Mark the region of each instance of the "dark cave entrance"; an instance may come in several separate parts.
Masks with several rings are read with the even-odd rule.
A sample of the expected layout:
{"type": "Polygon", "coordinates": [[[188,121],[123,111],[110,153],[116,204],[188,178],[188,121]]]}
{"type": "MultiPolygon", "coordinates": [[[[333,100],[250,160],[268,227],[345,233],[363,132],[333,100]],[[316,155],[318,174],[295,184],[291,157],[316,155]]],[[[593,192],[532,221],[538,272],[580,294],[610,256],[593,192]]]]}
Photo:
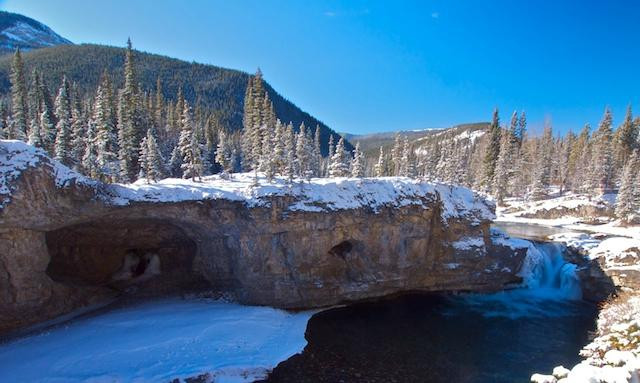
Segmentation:
{"type": "Polygon", "coordinates": [[[127,220],[117,219],[91,222],[59,229],[46,233],[46,240],[50,257],[47,273],[54,281],[78,287],[105,286],[117,289],[125,289],[130,286],[144,286],[150,290],[159,293],[173,291],[202,280],[194,277],[192,264],[197,250],[197,244],[183,229],[171,223],[160,220],[127,220]]]}

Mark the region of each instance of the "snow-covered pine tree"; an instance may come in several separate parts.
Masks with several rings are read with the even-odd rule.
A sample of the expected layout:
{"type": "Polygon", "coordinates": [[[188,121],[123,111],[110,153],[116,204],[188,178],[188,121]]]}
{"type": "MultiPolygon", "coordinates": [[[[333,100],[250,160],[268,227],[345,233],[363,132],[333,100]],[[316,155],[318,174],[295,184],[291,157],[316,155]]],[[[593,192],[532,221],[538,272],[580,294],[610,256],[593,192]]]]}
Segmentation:
{"type": "Polygon", "coordinates": [[[388,172],[387,165],[387,159],[383,149],[383,146],[380,146],[379,158],[375,166],[374,167],[374,176],[377,177],[382,177],[387,176],[388,172]]]}
{"type": "Polygon", "coordinates": [[[615,152],[614,159],[616,168],[621,171],[624,165],[635,149],[640,146],[639,140],[639,127],[634,123],[633,119],[631,106],[629,105],[626,112],[625,118],[621,126],[616,131],[614,139],[614,148],[615,152]]]}
{"type": "Polygon", "coordinates": [[[51,110],[50,110],[47,102],[43,102],[42,105],[43,110],[39,119],[40,123],[40,127],[39,128],[43,146],[47,152],[51,155],[54,153],[54,148],[56,136],[56,128],[54,122],[54,116],[51,110]]]}
{"type": "Polygon", "coordinates": [[[349,174],[349,164],[348,155],[345,150],[344,140],[341,136],[336,147],[335,152],[331,159],[329,167],[329,173],[330,177],[347,177],[349,174]]]}
{"type": "Polygon", "coordinates": [[[41,137],[40,128],[37,120],[36,119],[32,119],[30,125],[28,140],[29,145],[31,145],[37,147],[42,147],[43,143],[41,137]]]}
{"type": "Polygon", "coordinates": [[[623,169],[621,183],[616,202],[615,212],[616,216],[624,223],[628,223],[633,215],[637,215],[640,208],[640,202],[636,198],[639,193],[640,185],[639,186],[640,178],[639,172],[640,166],[640,160],[638,151],[636,148],[628,159],[623,169]]]}
{"type": "Polygon", "coordinates": [[[71,116],[69,94],[69,84],[65,76],[63,76],[62,84],[58,92],[55,103],[55,113],[58,121],[56,127],[57,134],[56,137],[54,150],[55,158],[59,161],[68,166],[71,166],[73,162],[71,155],[71,141],[72,137],[71,126],[71,116]]]}
{"type": "Polygon", "coordinates": [[[309,141],[305,126],[303,121],[300,126],[299,131],[296,138],[296,147],[297,171],[298,171],[297,175],[304,178],[308,180],[312,177],[313,173],[312,166],[313,153],[312,152],[312,145],[309,141]]]}
{"type": "Polygon", "coordinates": [[[284,137],[285,143],[285,165],[284,174],[287,178],[288,182],[291,183],[295,177],[296,171],[296,162],[295,139],[295,135],[292,123],[289,123],[286,128],[284,137]]]}
{"type": "Polygon", "coordinates": [[[93,178],[99,178],[101,175],[99,171],[98,161],[98,155],[97,138],[95,124],[93,121],[89,121],[86,132],[86,138],[85,136],[86,144],[81,159],[81,165],[84,172],[86,174],[93,178]]]}
{"type": "Polygon", "coordinates": [[[364,155],[360,148],[360,144],[361,143],[357,142],[354,150],[353,151],[353,158],[351,173],[351,177],[355,177],[360,178],[364,177],[365,169],[365,160],[364,155]]]}
{"type": "Polygon", "coordinates": [[[177,178],[182,177],[182,156],[179,147],[177,145],[172,149],[169,162],[167,166],[171,177],[177,178]]]}
{"type": "Polygon", "coordinates": [[[19,47],[15,52],[13,58],[10,79],[11,83],[12,107],[12,118],[9,133],[9,138],[27,141],[27,127],[29,111],[28,110],[26,84],[24,74],[24,65],[19,47]]]}
{"type": "Polygon", "coordinates": [[[313,157],[312,166],[313,172],[315,177],[322,177],[322,159],[321,144],[320,142],[321,138],[321,134],[319,125],[317,125],[314,133],[313,148],[313,157]]]}
{"type": "Polygon", "coordinates": [[[146,158],[146,179],[155,182],[158,180],[163,178],[164,174],[164,161],[155,136],[152,129],[148,129],[145,139],[147,147],[146,158]]]}
{"type": "Polygon", "coordinates": [[[71,130],[72,134],[71,145],[71,153],[76,169],[80,170],[82,164],[81,160],[85,151],[86,142],[85,141],[86,136],[84,119],[80,107],[77,92],[73,92],[76,93],[71,111],[71,130]]]}
{"type": "Polygon", "coordinates": [[[139,167],[138,180],[144,179],[148,184],[149,182],[148,174],[147,172],[149,167],[147,161],[148,154],[148,150],[147,137],[144,137],[140,143],[139,153],[138,160],[139,167]]]}
{"type": "Polygon", "coordinates": [[[533,184],[531,190],[530,198],[533,200],[539,200],[545,198],[548,194],[548,188],[550,183],[552,160],[553,136],[551,124],[547,122],[545,126],[542,139],[538,143],[537,147],[538,147],[533,174],[533,184]]]}
{"type": "Polygon", "coordinates": [[[141,105],[142,101],[135,75],[133,52],[130,39],[128,39],[125,59],[124,72],[124,76],[125,80],[123,88],[119,91],[118,102],[117,124],[118,136],[118,145],[119,147],[118,156],[120,168],[119,180],[126,183],[136,178],[137,174],[139,144],[146,130],[142,127],[146,125],[145,117],[141,105]]]}
{"type": "Polygon", "coordinates": [[[403,149],[402,140],[399,134],[396,134],[394,141],[394,144],[391,151],[391,175],[397,176],[401,175],[402,171],[402,159],[403,149]]]}
{"type": "Polygon", "coordinates": [[[520,148],[525,138],[526,132],[526,127],[527,123],[525,111],[522,111],[518,122],[517,136],[516,137],[518,141],[518,147],[520,148]]]}
{"type": "Polygon", "coordinates": [[[613,187],[613,168],[612,137],[612,117],[609,108],[606,108],[598,129],[593,136],[593,146],[591,168],[590,170],[592,186],[596,186],[591,191],[595,194],[604,194],[610,192],[613,187]]]}
{"type": "Polygon", "coordinates": [[[507,189],[513,173],[515,150],[513,136],[516,131],[515,128],[517,124],[517,115],[514,111],[514,116],[511,121],[510,130],[502,132],[500,152],[496,166],[492,188],[493,195],[498,204],[502,204],[507,194],[507,189]]]}
{"type": "Polygon", "coordinates": [[[222,177],[225,178],[233,172],[232,150],[229,142],[228,141],[227,133],[222,130],[219,133],[218,144],[216,152],[216,162],[221,166],[222,170],[222,177]]]}
{"type": "Polygon", "coordinates": [[[108,77],[104,76],[102,81],[98,88],[94,102],[94,107],[92,119],[92,123],[95,127],[95,137],[97,173],[102,181],[113,181],[117,180],[120,166],[117,161],[117,139],[113,122],[112,108],[110,100],[108,77]]]}
{"type": "Polygon", "coordinates": [[[190,144],[188,148],[183,152],[183,164],[182,162],[183,178],[191,178],[193,182],[200,179],[202,175],[202,155],[200,146],[197,140],[195,135],[191,134],[190,137],[190,144]]]}
{"type": "Polygon", "coordinates": [[[490,191],[495,173],[496,164],[500,153],[501,135],[501,129],[499,123],[499,118],[498,109],[496,108],[493,113],[493,117],[489,129],[489,142],[485,153],[483,165],[484,165],[484,177],[483,184],[486,191],[490,191]]]}
{"type": "Polygon", "coordinates": [[[286,157],[286,145],[285,138],[286,134],[285,129],[286,129],[279,119],[278,119],[275,126],[273,142],[273,164],[275,173],[282,175],[284,175],[285,171],[286,157]]]}
{"type": "Polygon", "coordinates": [[[335,153],[335,145],[334,138],[332,134],[331,133],[329,138],[328,145],[328,154],[327,158],[325,162],[324,176],[327,177],[329,176],[329,167],[331,160],[331,159],[335,153]]]}
{"type": "Polygon", "coordinates": [[[260,169],[265,175],[268,181],[272,182],[276,172],[275,165],[275,159],[273,151],[275,133],[274,129],[270,128],[269,124],[265,124],[263,127],[263,133],[262,150],[259,167],[260,169]]]}

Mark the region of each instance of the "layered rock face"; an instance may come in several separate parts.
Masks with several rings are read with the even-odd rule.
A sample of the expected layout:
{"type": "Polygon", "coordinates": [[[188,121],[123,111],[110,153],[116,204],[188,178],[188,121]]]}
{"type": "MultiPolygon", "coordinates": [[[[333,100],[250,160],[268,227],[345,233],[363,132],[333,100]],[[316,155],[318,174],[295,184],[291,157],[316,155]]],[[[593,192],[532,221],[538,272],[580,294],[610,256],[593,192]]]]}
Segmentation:
{"type": "MultiPolygon", "coordinates": [[[[242,303],[291,308],[319,307],[413,290],[432,291],[494,291],[519,280],[516,274],[522,265],[526,249],[516,249],[492,240],[489,228],[491,205],[467,191],[444,186],[426,186],[410,180],[394,179],[378,181],[338,180],[338,185],[310,183],[294,193],[289,185],[275,192],[261,193],[276,187],[272,185],[242,191],[251,198],[238,198],[219,192],[213,181],[173,187],[166,185],[111,186],[82,178],[35,151],[36,160],[11,165],[13,170],[4,172],[0,192],[5,197],[0,213],[0,331],[6,332],[120,295],[133,285],[151,294],[175,293],[190,289],[211,289],[231,293],[242,303]],[[324,197],[306,201],[303,195],[324,192],[334,195],[331,203],[324,197]],[[159,198],[153,201],[150,196],[183,194],[188,190],[190,197],[181,199],[159,198]],[[397,201],[385,200],[382,188],[398,195],[397,201]],[[337,206],[336,202],[344,198],[351,202],[337,206]]],[[[4,150],[5,162],[12,163],[28,149],[13,146],[4,150]]]]}

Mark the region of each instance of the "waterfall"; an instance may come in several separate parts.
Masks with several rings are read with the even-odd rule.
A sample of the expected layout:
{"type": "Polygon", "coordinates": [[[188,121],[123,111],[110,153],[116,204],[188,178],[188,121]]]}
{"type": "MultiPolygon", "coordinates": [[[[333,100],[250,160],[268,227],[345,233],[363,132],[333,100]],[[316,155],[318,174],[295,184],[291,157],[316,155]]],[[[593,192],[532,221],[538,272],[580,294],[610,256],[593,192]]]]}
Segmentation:
{"type": "Polygon", "coordinates": [[[582,294],[578,277],[576,273],[576,265],[566,262],[562,255],[564,251],[564,246],[556,243],[540,243],[531,245],[528,251],[526,259],[520,274],[523,278],[525,287],[533,294],[543,297],[576,300],[581,299],[582,294]]]}
{"type": "Polygon", "coordinates": [[[486,317],[505,317],[513,319],[525,317],[557,317],[571,315],[581,312],[577,308],[581,303],[581,290],[579,280],[576,271],[576,265],[566,262],[563,257],[564,246],[556,243],[535,243],[531,242],[529,246],[525,260],[519,275],[524,279],[521,287],[492,294],[467,294],[453,299],[462,299],[467,307],[476,310],[486,317]]]}

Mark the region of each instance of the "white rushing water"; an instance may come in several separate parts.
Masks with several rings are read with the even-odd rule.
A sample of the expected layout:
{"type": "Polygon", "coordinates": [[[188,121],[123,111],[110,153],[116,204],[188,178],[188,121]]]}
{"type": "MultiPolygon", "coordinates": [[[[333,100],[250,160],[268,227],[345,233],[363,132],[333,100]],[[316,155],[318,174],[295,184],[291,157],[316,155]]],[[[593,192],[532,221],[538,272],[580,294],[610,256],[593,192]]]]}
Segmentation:
{"type": "Polygon", "coordinates": [[[575,305],[579,303],[582,296],[579,279],[576,270],[576,265],[566,262],[563,257],[564,246],[557,243],[532,243],[529,248],[522,268],[519,274],[523,279],[523,287],[493,294],[470,294],[462,297],[465,303],[481,312],[486,317],[505,317],[513,319],[524,317],[548,317],[572,315],[576,312],[575,305]]]}

